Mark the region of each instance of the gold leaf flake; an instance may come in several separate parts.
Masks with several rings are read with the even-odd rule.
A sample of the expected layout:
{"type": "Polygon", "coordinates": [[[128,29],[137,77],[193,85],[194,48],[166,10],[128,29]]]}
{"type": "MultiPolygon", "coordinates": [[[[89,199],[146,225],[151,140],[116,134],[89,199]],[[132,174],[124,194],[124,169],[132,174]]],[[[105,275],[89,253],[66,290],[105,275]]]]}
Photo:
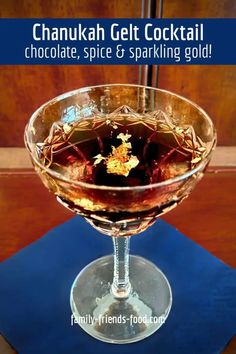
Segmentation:
{"type": "Polygon", "coordinates": [[[86,210],[93,211],[99,210],[101,209],[101,205],[97,204],[95,204],[90,200],[86,198],[78,198],[73,200],[74,204],[79,206],[80,207],[81,207],[86,210]]]}
{"type": "Polygon", "coordinates": [[[107,173],[113,174],[122,175],[126,177],[129,175],[130,170],[134,168],[138,165],[139,161],[137,157],[133,155],[130,155],[130,150],[131,152],[132,147],[131,143],[127,141],[131,136],[130,134],[126,134],[120,133],[117,137],[117,139],[121,139],[122,140],[122,144],[117,147],[111,146],[112,150],[112,151],[107,157],[103,157],[100,153],[94,157],[96,159],[94,163],[94,165],[98,164],[103,160],[105,161],[107,169],[107,173]]]}
{"type": "Polygon", "coordinates": [[[105,160],[105,158],[100,154],[97,155],[93,158],[95,158],[94,165],[100,164],[99,163],[103,160],[105,160]]]}
{"type": "Polygon", "coordinates": [[[109,119],[106,119],[106,125],[110,125],[113,129],[118,129],[118,125],[113,121],[109,119]]]}
{"type": "Polygon", "coordinates": [[[132,155],[128,158],[130,159],[126,162],[123,162],[120,160],[116,158],[109,158],[107,162],[107,173],[117,174],[118,175],[122,175],[126,177],[129,175],[131,169],[135,168],[139,163],[139,161],[137,157],[132,155]]]}
{"type": "Polygon", "coordinates": [[[130,143],[125,143],[125,146],[129,149],[133,148],[132,147],[131,143],[129,142],[130,143]]]}
{"type": "Polygon", "coordinates": [[[129,161],[125,163],[126,166],[129,170],[136,167],[139,163],[139,161],[137,157],[133,155],[131,155],[129,161]]]}
{"type": "Polygon", "coordinates": [[[128,141],[131,136],[130,134],[126,134],[120,133],[117,137],[117,139],[121,139],[123,143],[124,142],[127,142],[127,139],[128,141]]]}

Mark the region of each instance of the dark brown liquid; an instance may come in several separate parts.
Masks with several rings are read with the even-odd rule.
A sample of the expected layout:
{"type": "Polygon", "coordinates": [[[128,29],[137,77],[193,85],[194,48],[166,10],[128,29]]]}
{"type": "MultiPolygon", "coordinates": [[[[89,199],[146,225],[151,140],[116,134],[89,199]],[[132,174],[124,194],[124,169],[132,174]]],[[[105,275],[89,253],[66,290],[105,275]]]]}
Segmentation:
{"type": "Polygon", "coordinates": [[[126,117],[118,119],[114,118],[112,120],[104,119],[89,119],[78,122],[75,126],[63,125],[56,125],[51,132],[51,137],[45,140],[45,146],[49,145],[48,143],[51,138],[50,147],[43,148],[43,153],[50,168],[73,180],[81,181],[98,185],[117,186],[121,187],[128,186],[140,186],[163,181],[177,176],[192,168],[192,164],[193,154],[191,149],[186,150],[186,146],[179,145],[172,131],[165,130],[160,127],[156,127],[152,121],[140,119],[132,123],[126,117]],[[135,159],[136,163],[134,167],[129,167],[125,174],[118,167],[108,170],[108,160],[114,155],[118,155],[119,167],[128,162],[128,166],[131,158],[135,159]],[[129,147],[122,156],[117,149],[127,143],[129,147]],[[122,141],[119,137],[121,133],[125,137],[130,136],[122,141]],[[101,158],[99,162],[99,155],[101,158]]]}

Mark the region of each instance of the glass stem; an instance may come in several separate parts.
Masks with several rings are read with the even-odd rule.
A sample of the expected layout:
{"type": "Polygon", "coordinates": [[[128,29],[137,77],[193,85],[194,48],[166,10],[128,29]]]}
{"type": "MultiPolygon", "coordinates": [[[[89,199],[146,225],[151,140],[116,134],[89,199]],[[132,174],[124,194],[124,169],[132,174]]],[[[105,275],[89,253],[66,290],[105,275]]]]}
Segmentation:
{"type": "Polygon", "coordinates": [[[113,241],[114,249],[114,275],[111,290],[113,294],[116,298],[128,298],[131,288],[129,280],[129,249],[130,237],[112,237],[113,241]]]}

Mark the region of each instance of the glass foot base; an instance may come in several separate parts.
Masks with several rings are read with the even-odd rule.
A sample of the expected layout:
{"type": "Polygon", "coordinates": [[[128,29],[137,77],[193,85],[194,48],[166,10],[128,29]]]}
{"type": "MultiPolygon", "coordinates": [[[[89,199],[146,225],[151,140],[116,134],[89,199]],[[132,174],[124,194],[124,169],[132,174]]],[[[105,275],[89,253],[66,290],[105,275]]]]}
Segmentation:
{"type": "Polygon", "coordinates": [[[172,295],[170,286],[164,274],[152,263],[142,257],[134,256],[130,256],[130,281],[132,289],[127,299],[117,299],[111,292],[111,287],[113,276],[113,256],[109,255],[98,259],[94,261],[87,266],[79,273],[74,282],[71,289],[71,307],[73,314],[73,319],[74,323],[78,323],[88,334],[100,340],[111,343],[129,343],[141,340],[155,332],[165,321],[168,316],[172,303],[172,295]]]}

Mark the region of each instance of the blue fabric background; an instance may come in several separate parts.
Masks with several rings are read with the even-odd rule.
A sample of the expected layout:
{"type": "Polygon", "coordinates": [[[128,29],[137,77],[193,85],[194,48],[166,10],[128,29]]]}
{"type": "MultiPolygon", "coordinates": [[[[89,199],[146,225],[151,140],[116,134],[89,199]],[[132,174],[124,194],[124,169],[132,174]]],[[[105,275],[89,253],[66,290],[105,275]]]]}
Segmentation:
{"type": "Polygon", "coordinates": [[[71,326],[70,322],[71,312],[69,302],[70,287],[78,272],[87,264],[96,258],[112,252],[112,244],[109,237],[101,235],[93,229],[80,217],[76,217],[50,231],[42,238],[24,249],[0,265],[0,331],[15,348],[19,354],[97,354],[131,354],[135,353],[162,354],[212,354],[220,353],[229,340],[236,332],[236,271],[223,263],[180,233],[174,228],[161,220],[142,234],[132,238],[131,243],[132,254],[138,254],[147,258],[159,266],[169,279],[173,293],[173,306],[166,323],[155,334],[144,340],[133,344],[125,345],[116,345],[103,343],[89,336],[77,325],[71,326]]]}

